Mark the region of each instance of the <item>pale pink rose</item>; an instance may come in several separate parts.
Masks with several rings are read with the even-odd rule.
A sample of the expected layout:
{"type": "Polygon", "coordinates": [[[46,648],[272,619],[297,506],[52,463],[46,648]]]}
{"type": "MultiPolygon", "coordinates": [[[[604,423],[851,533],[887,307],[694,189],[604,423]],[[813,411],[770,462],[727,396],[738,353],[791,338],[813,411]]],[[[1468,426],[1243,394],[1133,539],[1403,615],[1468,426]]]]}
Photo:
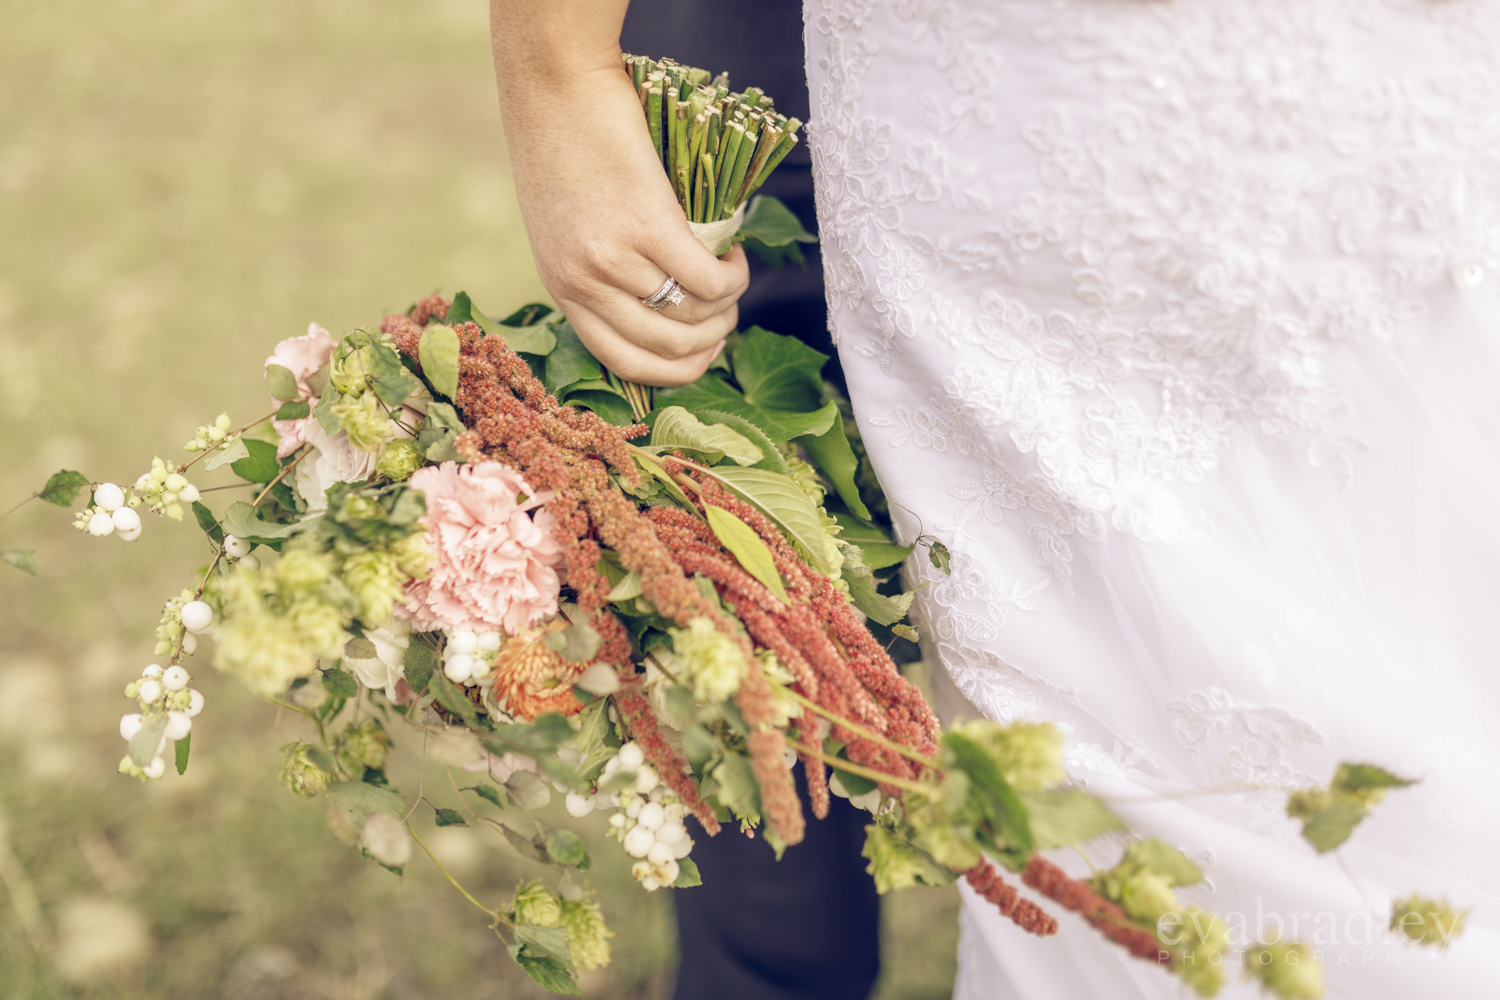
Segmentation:
{"type": "Polygon", "coordinates": [[[308,513],[317,513],[326,509],[326,489],[337,482],[362,482],[368,480],[374,470],[377,455],[353,447],[342,430],[330,437],[315,419],[309,419],[302,429],[305,444],[313,445],[314,451],[299,462],[296,468],[297,490],[308,503],[308,513]]]}
{"type": "MultiPolygon", "coordinates": [[[[267,366],[274,364],[287,368],[296,379],[299,400],[315,403],[314,395],[306,379],[328,362],[335,345],[334,337],[317,323],[310,323],[307,335],[282,340],[265,362],[267,366]]],[[[277,457],[286,457],[306,443],[305,429],[310,417],[294,420],[274,421],[273,425],[280,438],[277,457]]]]}
{"type": "Polygon", "coordinates": [[[450,462],[417,470],[408,485],[425,493],[427,538],[437,557],[428,577],[408,586],[406,608],[418,630],[499,630],[512,634],[558,611],[560,582],[556,569],[563,561],[561,546],[554,536],[555,520],[549,511],[538,509],[551,494],[536,495],[517,471],[495,461],[463,466],[450,462]]]}

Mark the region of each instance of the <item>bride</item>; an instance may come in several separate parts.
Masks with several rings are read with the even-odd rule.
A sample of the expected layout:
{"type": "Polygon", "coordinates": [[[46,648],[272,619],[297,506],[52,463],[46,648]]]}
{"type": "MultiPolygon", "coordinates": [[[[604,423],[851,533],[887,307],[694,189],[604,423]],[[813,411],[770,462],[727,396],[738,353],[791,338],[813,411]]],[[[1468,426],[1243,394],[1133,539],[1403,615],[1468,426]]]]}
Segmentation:
{"type": "MultiPolygon", "coordinates": [[[[1490,846],[1500,823],[1500,527],[1500,294],[1500,4],[1480,0],[808,0],[805,10],[813,153],[831,324],[864,437],[905,541],[940,539],[953,554],[945,570],[920,555],[907,561],[929,657],[946,666],[948,713],[1056,720],[1069,729],[1068,767],[1139,830],[1181,847],[1208,873],[1194,900],[1225,916],[1238,946],[1279,931],[1315,947],[1333,997],[1491,996],[1500,950],[1500,856],[1490,846]],[[1338,760],[1370,760],[1421,780],[1386,800],[1335,859],[1315,857],[1281,810],[1287,789],[1327,782],[1338,760]],[[1392,897],[1414,891],[1472,909],[1467,932],[1443,954],[1399,945],[1385,933],[1392,897]]],[[[599,140],[598,122],[639,115],[616,61],[624,0],[493,1],[498,77],[519,193],[543,278],[591,347],[624,375],[667,384],[695,379],[734,320],[745,263],[696,251],[641,129],[599,140]],[[692,294],[660,316],[637,305],[671,274],[692,294]]],[[[1172,997],[1178,985],[1071,921],[1049,941],[1024,936],[966,890],[957,994],[968,999],[1172,997]]],[[[1225,995],[1252,995],[1233,975],[1225,995]]]]}

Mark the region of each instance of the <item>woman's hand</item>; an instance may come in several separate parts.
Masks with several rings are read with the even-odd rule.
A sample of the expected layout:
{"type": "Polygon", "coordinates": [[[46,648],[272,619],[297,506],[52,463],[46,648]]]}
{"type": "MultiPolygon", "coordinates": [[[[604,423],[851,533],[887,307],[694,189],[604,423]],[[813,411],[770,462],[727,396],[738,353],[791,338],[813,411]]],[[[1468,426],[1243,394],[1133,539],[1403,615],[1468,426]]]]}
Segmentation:
{"type": "Polygon", "coordinates": [[[492,0],[492,36],[500,101],[515,184],[536,265],[543,282],[590,351],[620,378],[658,386],[691,382],[704,372],[738,319],[737,300],[748,285],[748,269],[741,248],[717,259],[693,236],[652,145],[637,96],[621,62],[618,38],[627,2],[621,0],[492,0]],[[682,303],[655,312],[641,304],[670,277],[676,278],[688,296],[682,303]]]}

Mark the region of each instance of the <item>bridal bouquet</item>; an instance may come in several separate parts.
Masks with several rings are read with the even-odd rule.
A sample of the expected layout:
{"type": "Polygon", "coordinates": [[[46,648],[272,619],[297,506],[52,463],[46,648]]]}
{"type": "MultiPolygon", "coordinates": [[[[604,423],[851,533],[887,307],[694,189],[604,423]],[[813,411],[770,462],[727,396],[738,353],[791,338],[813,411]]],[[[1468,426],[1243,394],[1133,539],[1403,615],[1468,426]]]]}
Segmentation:
{"type": "MultiPolygon", "coordinates": [[[[922,538],[923,554],[895,542],[847,404],[821,377],[825,355],[759,327],[738,335],[698,383],[642,397],[597,363],[559,312],[534,304],[496,321],[464,295],[431,299],[338,338],[317,326],[278,344],[263,368],[270,410],[243,424],[221,415],[196,430],[181,461],[161,456],[128,488],[62,470],[34,496],[67,509],[88,496],[75,522],[82,533],[136,541],[147,514],[194,524],[205,534],[206,562],[162,608],[153,662],[127,687],[120,772],[147,781],[189,766],[192,731],[207,718],[190,667],[209,636],[214,666],[309,722],[307,738],[281,746],[283,785],[325,807],[333,832],[398,875],[423,841],[413,816],[424,803],[387,782],[386,757],[398,745],[465,773],[463,811],[428,806],[437,825],[485,825],[559,880],[529,882],[495,906],[465,891],[524,969],[549,990],[577,993],[576,971],[608,964],[611,933],[585,879],[590,850],[623,850],[643,890],[696,887],[695,837],[750,834],[795,851],[806,824],[791,770],[802,767],[815,818],[839,795],[870,812],[864,855],[880,891],[965,880],[1025,932],[1055,934],[1047,903],[1072,911],[1133,955],[1172,971],[1204,997],[1220,989],[1231,949],[1225,921],[1177,896],[1204,876],[1181,852],[1157,840],[1133,840],[1115,865],[1076,880],[1044,854],[1124,829],[1105,803],[1068,779],[1061,730],[1047,723],[970,721],[942,730],[920,691],[903,676],[872,628],[916,639],[904,619],[913,597],[884,576],[910,556],[946,564],[942,544],[922,538]],[[556,793],[573,819],[603,810],[613,844],[595,844],[539,815],[556,793]],[[211,508],[200,485],[212,473],[236,477],[249,498],[211,508]]],[[[711,223],[734,214],[787,147],[795,123],[749,112],[690,72],[633,61],[648,115],[661,103],[662,154],[691,218],[711,223]]],[[[1338,847],[1386,791],[1409,783],[1372,765],[1343,764],[1328,787],[1294,793],[1287,806],[1320,852],[1338,847]]],[[[1321,971],[1306,943],[1272,939],[1244,952],[1244,970],[1282,998],[1320,997],[1321,971]]],[[[1393,927],[1415,941],[1443,945],[1460,930],[1463,914],[1415,897],[1397,906],[1393,927]]],[[[3,561],[34,571],[31,552],[7,551],[3,561]]]]}

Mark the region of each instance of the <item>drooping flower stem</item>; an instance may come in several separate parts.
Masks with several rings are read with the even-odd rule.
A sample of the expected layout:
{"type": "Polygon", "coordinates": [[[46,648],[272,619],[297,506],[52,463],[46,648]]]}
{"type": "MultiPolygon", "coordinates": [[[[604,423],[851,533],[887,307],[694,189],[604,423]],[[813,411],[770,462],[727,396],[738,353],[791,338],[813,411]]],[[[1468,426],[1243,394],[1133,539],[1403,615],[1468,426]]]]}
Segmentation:
{"type": "Polygon", "coordinates": [[[788,687],[781,687],[780,691],[812,711],[834,723],[855,733],[865,739],[882,746],[926,767],[936,770],[938,765],[936,760],[917,753],[908,748],[877,734],[846,718],[832,712],[788,687]]]}
{"type": "Polygon", "coordinates": [[[786,741],[788,746],[800,753],[818,760],[826,765],[882,784],[925,795],[935,795],[940,793],[940,789],[936,786],[913,781],[860,765],[813,748],[797,740],[788,737],[786,741]]]}

